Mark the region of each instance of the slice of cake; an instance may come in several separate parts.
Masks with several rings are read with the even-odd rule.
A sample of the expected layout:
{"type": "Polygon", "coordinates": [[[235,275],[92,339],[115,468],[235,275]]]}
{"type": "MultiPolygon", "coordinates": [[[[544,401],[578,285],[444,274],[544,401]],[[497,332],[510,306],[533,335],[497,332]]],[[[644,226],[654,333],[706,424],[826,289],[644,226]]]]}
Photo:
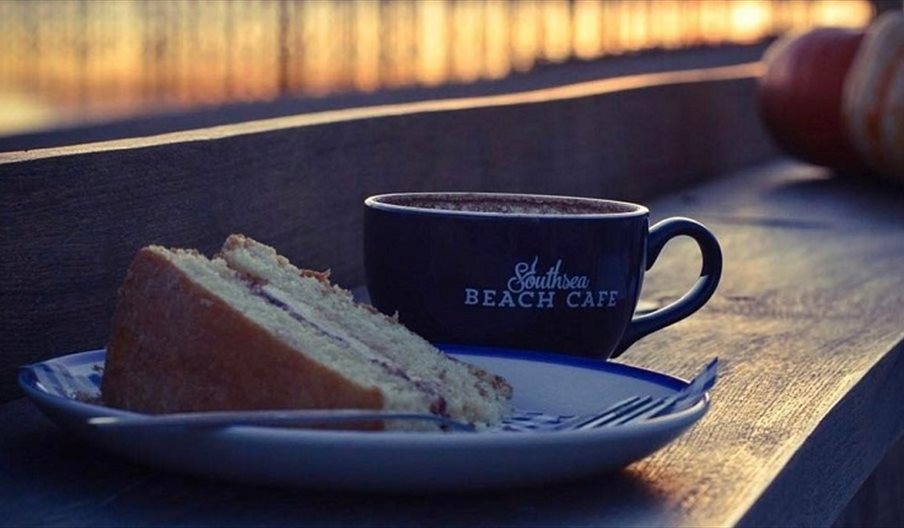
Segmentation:
{"type": "MultiPolygon", "coordinates": [[[[350,293],[330,283],[326,274],[299,269],[270,247],[240,235],[229,236],[220,255],[210,260],[194,250],[167,249],[153,245],[138,251],[118,296],[101,390],[105,405],[148,413],[229,410],[329,408],[379,409],[430,413],[480,425],[497,423],[508,411],[512,388],[501,378],[446,355],[396,321],[369,306],[355,303],[350,293]]],[[[412,422],[391,422],[393,428],[423,427],[412,422]]]]}

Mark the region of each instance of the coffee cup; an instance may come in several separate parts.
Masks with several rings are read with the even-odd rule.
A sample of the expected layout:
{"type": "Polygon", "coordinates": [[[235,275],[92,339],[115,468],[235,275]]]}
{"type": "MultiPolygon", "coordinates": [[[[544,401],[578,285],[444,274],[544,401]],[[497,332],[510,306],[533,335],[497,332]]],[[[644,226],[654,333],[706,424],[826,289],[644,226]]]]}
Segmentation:
{"type": "Polygon", "coordinates": [[[693,220],[676,216],[649,227],[649,209],[639,204],[591,198],[500,193],[460,193],[438,192],[382,194],[365,199],[364,251],[367,286],[373,305],[386,314],[397,314],[402,323],[434,343],[475,345],[548,351],[602,359],[614,358],[639,339],[686,317],[702,307],[713,294],[721,277],[722,257],[718,240],[705,226],[693,220]],[[702,254],[702,269],[693,287],[677,301],[650,313],[635,315],[645,271],[651,268],[667,241],[682,234],[695,240],[702,254]]]}

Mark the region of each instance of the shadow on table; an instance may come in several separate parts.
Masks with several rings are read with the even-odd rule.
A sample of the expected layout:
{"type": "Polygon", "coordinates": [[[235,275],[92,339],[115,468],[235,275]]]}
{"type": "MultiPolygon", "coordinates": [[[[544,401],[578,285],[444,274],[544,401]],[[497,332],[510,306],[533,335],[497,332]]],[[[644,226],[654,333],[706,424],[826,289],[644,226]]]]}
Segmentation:
{"type": "Polygon", "coordinates": [[[8,501],[17,496],[15,502],[0,504],[0,516],[17,524],[48,526],[73,523],[96,526],[206,525],[213,526],[233,526],[253,524],[259,526],[306,525],[421,526],[428,521],[432,525],[503,526],[510,524],[549,526],[576,526],[590,518],[607,518],[618,524],[644,525],[638,514],[662,521],[662,503],[653,489],[629,470],[562,485],[460,494],[406,495],[349,493],[243,485],[162,472],[120,459],[79,441],[46,421],[26,400],[10,404],[21,417],[19,430],[12,436],[8,430],[0,438],[0,451],[6,460],[0,459],[0,496],[8,501]]]}
{"type": "Polygon", "coordinates": [[[834,174],[828,171],[822,171],[818,177],[793,181],[772,188],[768,193],[769,200],[779,208],[784,203],[807,201],[809,214],[828,221],[841,216],[856,218],[858,222],[875,222],[880,226],[890,223],[900,226],[904,219],[904,185],[894,185],[876,176],[834,174]]]}

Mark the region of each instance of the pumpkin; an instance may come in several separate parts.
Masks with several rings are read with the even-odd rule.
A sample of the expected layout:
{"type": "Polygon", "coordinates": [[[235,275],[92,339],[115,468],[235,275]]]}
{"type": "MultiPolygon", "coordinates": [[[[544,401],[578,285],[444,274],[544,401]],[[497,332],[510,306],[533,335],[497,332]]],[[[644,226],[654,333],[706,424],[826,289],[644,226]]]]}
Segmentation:
{"type": "Polygon", "coordinates": [[[861,159],[848,137],[842,118],[842,97],[846,78],[863,37],[862,31],[838,28],[817,28],[800,35],[790,34],[775,42],[764,55],[766,69],[758,83],[758,99],[760,116],[776,143],[791,155],[814,164],[842,169],[858,169],[863,166],[861,159]]]}
{"type": "Polygon", "coordinates": [[[843,91],[843,119],[848,137],[869,167],[893,183],[904,184],[904,13],[893,11],[881,15],[871,24],[855,57],[843,91]]]}

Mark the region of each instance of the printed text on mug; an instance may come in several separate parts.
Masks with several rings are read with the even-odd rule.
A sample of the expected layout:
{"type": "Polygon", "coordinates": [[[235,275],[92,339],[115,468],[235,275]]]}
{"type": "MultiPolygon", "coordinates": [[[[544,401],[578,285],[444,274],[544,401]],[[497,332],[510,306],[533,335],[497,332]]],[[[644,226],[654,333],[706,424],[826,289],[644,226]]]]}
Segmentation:
{"type": "Polygon", "coordinates": [[[619,297],[618,290],[591,290],[589,277],[582,275],[570,275],[562,270],[563,260],[559,259],[543,273],[537,270],[539,257],[534,257],[532,262],[520,262],[515,265],[512,276],[507,281],[504,289],[473,288],[469,287],[464,288],[464,305],[471,306],[506,308],[526,308],[547,309],[562,305],[568,308],[607,308],[614,307],[619,297]]]}

